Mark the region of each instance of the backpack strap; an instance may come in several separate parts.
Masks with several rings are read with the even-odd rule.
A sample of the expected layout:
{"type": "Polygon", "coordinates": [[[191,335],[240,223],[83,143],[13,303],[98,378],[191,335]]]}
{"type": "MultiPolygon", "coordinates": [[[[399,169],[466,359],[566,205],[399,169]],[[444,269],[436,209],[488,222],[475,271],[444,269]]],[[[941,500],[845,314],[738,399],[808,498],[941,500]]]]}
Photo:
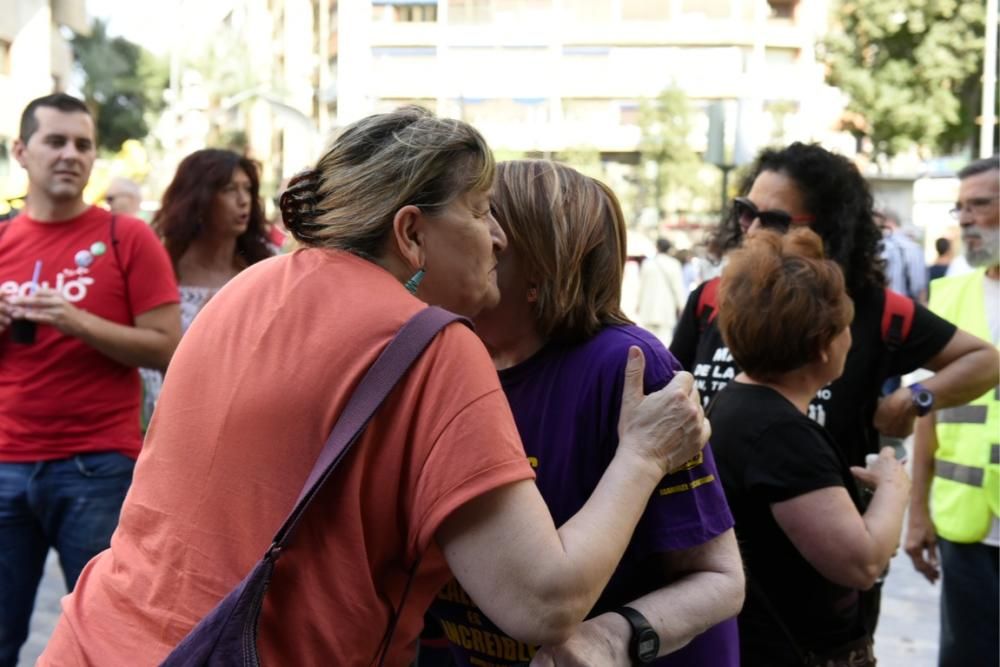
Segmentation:
{"type": "Polygon", "coordinates": [[[704,283],[700,293],[695,312],[699,333],[703,333],[717,316],[718,312],[718,291],[721,278],[715,277],[704,283]]]}
{"type": "Polygon", "coordinates": [[[913,300],[903,295],[886,288],[884,292],[885,298],[881,322],[881,338],[891,353],[897,351],[907,339],[911,331],[915,310],[915,306],[913,300]]]}
{"type": "Polygon", "coordinates": [[[111,246],[123,283],[123,287],[125,294],[127,311],[129,316],[131,326],[135,326],[135,318],[132,306],[128,277],[121,259],[119,248],[119,239],[116,233],[116,226],[117,218],[116,214],[112,213],[110,223],[110,236],[111,246]]]}

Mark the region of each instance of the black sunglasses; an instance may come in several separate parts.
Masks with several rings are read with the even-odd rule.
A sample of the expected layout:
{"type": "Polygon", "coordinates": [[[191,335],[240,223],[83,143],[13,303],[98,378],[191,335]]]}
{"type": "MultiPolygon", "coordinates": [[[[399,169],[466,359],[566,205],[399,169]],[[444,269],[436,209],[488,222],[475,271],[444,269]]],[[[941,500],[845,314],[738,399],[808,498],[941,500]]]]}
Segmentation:
{"type": "Polygon", "coordinates": [[[759,219],[762,227],[785,233],[793,223],[810,223],[814,221],[814,215],[794,216],[781,210],[760,211],[752,201],[744,197],[737,197],[733,199],[732,207],[734,218],[747,228],[755,219],[759,219]]]}

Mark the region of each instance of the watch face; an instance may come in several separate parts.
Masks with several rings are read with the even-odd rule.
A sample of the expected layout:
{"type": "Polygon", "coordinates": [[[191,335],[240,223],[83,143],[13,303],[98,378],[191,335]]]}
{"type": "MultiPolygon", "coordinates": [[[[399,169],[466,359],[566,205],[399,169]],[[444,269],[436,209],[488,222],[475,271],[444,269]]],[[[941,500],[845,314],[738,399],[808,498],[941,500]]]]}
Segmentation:
{"type": "Polygon", "coordinates": [[[926,390],[922,390],[917,392],[914,396],[914,399],[917,405],[923,408],[929,408],[933,405],[934,399],[933,394],[926,390]]]}
{"type": "Polygon", "coordinates": [[[655,659],[658,653],[659,647],[659,638],[655,631],[651,629],[640,630],[637,640],[636,650],[637,656],[642,663],[648,663],[655,659]]]}

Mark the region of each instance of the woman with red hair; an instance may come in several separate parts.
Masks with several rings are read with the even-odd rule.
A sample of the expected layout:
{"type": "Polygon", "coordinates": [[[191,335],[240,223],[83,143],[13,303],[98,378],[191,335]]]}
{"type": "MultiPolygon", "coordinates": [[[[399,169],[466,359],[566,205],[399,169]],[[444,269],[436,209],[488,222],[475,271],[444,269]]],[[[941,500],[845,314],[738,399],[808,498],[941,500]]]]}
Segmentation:
{"type": "Polygon", "coordinates": [[[884,448],[869,469],[852,467],[828,431],[807,416],[810,400],[842,374],[852,339],[850,325],[855,311],[840,266],[824,258],[821,238],[809,229],[796,228],[783,236],[773,231],[758,231],[731,255],[721,280],[718,327],[741,372],[716,396],[709,409],[718,468],[733,514],[746,570],[748,591],[739,623],[742,665],[776,667],[807,664],[864,666],[874,664],[872,641],[858,592],[872,588],[897,547],[910,483],[891,447],[884,448]],[[875,491],[865,510],[856,481],[875,491]]]}

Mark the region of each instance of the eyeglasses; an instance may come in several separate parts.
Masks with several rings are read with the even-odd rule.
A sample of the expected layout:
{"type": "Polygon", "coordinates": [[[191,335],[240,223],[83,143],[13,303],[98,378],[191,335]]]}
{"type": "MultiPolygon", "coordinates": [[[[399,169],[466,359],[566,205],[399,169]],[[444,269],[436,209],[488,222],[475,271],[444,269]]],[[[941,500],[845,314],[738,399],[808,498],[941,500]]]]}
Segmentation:
{"type": "Polygon", "coordinates": [[[815,217],[811,215],[794,216],[781,210],[760,211],[752,201],[744,197],[735,197],[732,205],[734,217],[744,226],[748,227],[755,219],[759,219],[762,227],[785,233],[793,223],[801,224],[814,222],[815,217]]]}
{"type": "Polygon", "coordinates": [[[1000,198],[1000,194],[988,197],[971,198],[963,202],[957,202],[955,207],[948,212],[953,219],[959,219],[964,209],[974,214],[983,213],[992,201],[1000,198]]]}

